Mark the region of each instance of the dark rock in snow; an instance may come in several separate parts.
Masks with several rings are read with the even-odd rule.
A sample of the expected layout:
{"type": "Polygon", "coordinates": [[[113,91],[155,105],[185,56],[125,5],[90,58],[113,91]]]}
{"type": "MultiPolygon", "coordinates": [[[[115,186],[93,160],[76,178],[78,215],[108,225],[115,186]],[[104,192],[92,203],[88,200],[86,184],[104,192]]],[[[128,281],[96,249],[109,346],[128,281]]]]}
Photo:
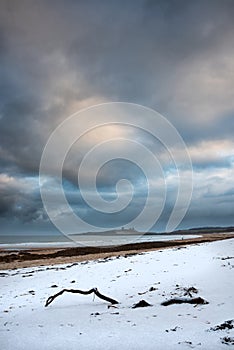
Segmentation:
{"type": "Polygon", "coordinates": [[[132,306],[133,309],[136,308],[144,307],[153,306],[144,300],[142,300],[132,306]]]}

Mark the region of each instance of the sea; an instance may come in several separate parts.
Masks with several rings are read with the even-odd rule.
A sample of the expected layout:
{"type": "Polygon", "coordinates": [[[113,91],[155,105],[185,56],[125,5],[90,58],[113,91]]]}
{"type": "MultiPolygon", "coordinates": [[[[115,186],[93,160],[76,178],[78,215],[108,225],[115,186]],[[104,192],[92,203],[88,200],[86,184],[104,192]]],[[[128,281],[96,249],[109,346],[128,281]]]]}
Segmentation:
{"type": "Polygon", "coordinates": [[[156,242],[176,240],[191,239],[202,236],[198,235],[187,234],[185,235],[177,234],[139,234],[141,233],[136,234],[106,235],[96,233],[94,234],[82,234],[70,235],[70,237],[63,235],[40,234],[40,235],[35,234],[31,235],[27,234],[0,235],[0,249],[9,250],[17,250],[35,248],[61,248],[79,246],[102,246],[121,245],[131,243],[156,242]]]}

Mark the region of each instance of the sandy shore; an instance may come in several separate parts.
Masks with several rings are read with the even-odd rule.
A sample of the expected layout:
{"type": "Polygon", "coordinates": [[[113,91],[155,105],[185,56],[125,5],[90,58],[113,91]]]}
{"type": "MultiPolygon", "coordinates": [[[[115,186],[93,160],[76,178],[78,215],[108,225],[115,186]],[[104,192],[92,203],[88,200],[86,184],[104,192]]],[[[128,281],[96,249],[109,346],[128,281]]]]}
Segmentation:
{"type": "Polygon", "coordinates": [[[206,234],[196,238],[179,240],[154,242],[136,243],[127,244],[119,246],[97,247],[85,247],[63,248],[64,249],[56,248],[44,248],[42,249],[36,248],[28,250],[27,249],[18,251],[14,250],[0,250],[0,270],[21,268],[26,267],[52,265],[77,262],[90,260],[105,259],[115,256],[128,256],[134,254],[138,254],[142,252],[149,251],[160,250],[173,247],[181,247],[194,244],[234,238],[234,233],[220,234],[213,233],[211,234],[206,234]]]}
{"type": "MultiPolygon", "coordinates": [[[[0,271],[1,288],[0,309],[0,342],[2,350],[61,350],[68,349],[117,350],[141,349],[148,350],[162,349],[173,350],[211,350],[215,349],[224,350],[231,348],[234,343],[233,297],[234,283],[233,277],[234,261],[234,239],[218,240],[220,241],[199,244],[195,243],[164,249],[158,249],[142,253],[128,256],[61,264],[52,266],[39,266],[0,271]],[[78,290],[87,291],[95,287],[104,295],[119,302],[112,306],[106,301],[92,295],[83,295],[73,292],[78,290]],[[48,307],[44,306],[49,297],[57,294],[64,289],[68,291],[59,295],[48,307]],[[192,299],[204,300],[204,303],[192,304],[192,299]],[[144,301],[146,307],[135,307],[144,301]]],[[[82,258],[87,259],[88,254],[82,258]]]]}

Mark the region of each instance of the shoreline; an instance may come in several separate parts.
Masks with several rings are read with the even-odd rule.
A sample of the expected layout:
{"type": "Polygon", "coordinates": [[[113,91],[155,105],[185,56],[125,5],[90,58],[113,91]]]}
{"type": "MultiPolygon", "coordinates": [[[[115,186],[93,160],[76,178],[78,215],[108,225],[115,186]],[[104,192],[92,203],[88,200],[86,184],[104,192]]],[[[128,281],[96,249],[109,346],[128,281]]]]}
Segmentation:
{"type": "Polygon", "coordinates": [[[134,255],[72,263],[52,266],[40,266],[0,272],[1,282],[1,295],[0,304],[2,317],[0,321],[1,333],[1,346],[6,350],[49,350],[53,349],[62,350],[68,348],[72,350],[83,349],[143,349],[150,350],[154,349],[187,350],[191,348],[211,350],[212,349],[227,350],[227,345],[231,346],[234,338],[233,301],[233,261],[234,239],[223,240],[204,244],[197,243],[174,248],[157,250],[134,255]],[[106,297],[119,302],[112,305],[108,302],[88,293],[95,288],[106,297]],[[54,301],[49,306],[45,307],[48,300],[54,301]]]}
{"type": "Polygon", "coordinates": [[[118,256],[126,256],[133,255],[149,251],[159,250],[178,247],[178,249],[189,245],[210,242],[221,240],[234,238],[234,233],[228,233],[226,234],[222,233],[206,234],[196,238],[170,241],[158,241],[152,242],[132,243],[119,246],[112,246],[92,247],[90,246],[66,248],[40,248],[26,249],[18,251],[14,250],[0,250],[0,270],[4,270],[39,266],[54,265],[66,263],[72,263],[91,260],[106,259],[118,256]]]}

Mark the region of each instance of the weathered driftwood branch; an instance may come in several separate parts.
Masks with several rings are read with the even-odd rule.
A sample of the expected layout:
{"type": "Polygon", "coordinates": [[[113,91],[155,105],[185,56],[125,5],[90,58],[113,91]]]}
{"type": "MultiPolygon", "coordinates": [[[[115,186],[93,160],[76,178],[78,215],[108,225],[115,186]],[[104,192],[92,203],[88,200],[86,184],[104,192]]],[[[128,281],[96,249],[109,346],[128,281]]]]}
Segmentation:
{"type": "Polygon", "coordinates": [[[161,305],[166,306],[174,304],[180,304],[184,303],[197,304],[210,304],[207,301],[200,297],[195,297],[197,298],[175,298],[162,302],[161,305]]]}
{"type": "Polygon", "coordinates": [[[54,301],[54,299],[61,295],[65,292],[73,293],[77,293],[81,294],[86,295],[94,293],[99,298],[111,303],[112,304],[118,304],[118,301],[115,300],[100,293],[97,288],[93,288],[87,291],[80,290],[76,289],[64,289],[54,295],[49,297],[46,301],[45,306],[46,307],[54,301]]]}

